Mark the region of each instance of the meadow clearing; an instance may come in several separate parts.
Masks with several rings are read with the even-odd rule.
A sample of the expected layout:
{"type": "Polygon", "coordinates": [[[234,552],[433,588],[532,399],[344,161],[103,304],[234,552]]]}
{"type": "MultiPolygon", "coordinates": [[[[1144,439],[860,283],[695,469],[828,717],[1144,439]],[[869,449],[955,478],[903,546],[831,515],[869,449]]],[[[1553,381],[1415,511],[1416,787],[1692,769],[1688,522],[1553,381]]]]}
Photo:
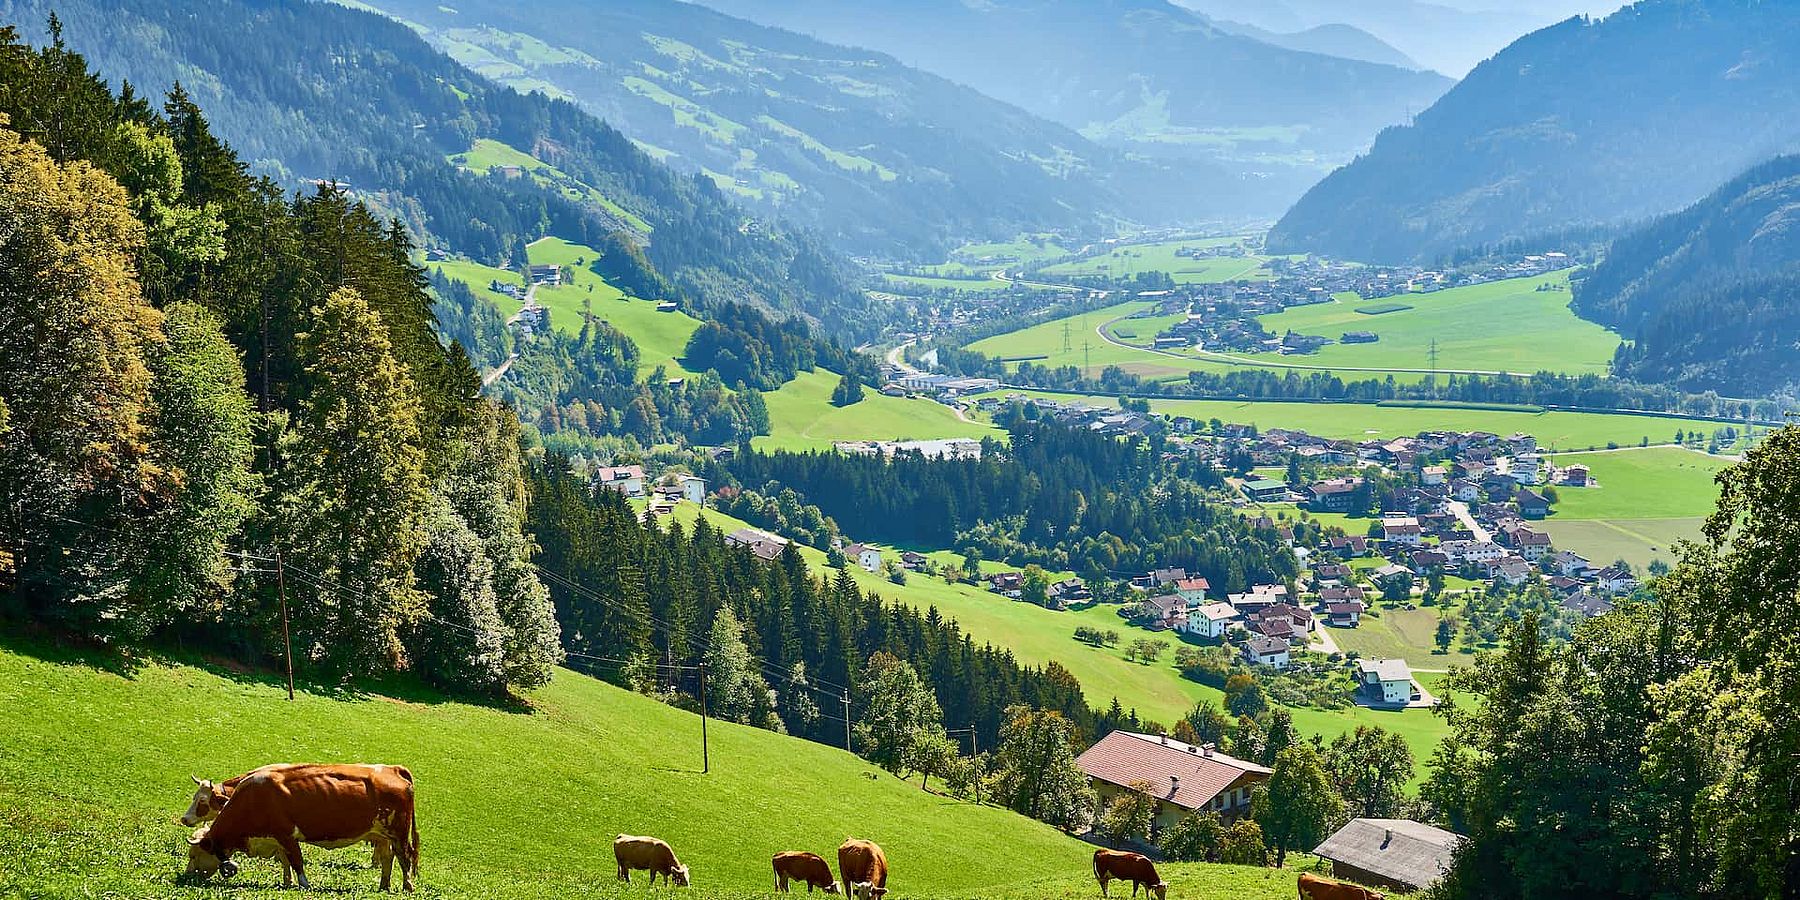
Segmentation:
{"type": "Polygon", "coordinates": [[[1701,541],[1701,526],[1717,502],[1719,493],[1714,478],[1732,460],[1676,447],[1653,447],[1610,452],[1559,454],[1552,459],[1558,465],[1586,464],[1598,486],[1582,488],[1560,487],[1553,515],[1542,524],[1558,546],[1576,550],[1600,565],[1622,558],[1640,569],[1656,558],[1671,564],[1676,563],[1675,543],[1680,540],[1701,541]]]}
{"type": "Polygon", "coordinates": [[[1034,275],[1045,278],[1096,275],[1117,279],[1130,278],[1145,272],[1165,272],[1177,283],[1217,283],[1242,279],[1261,280],[1270,277],[1264,266],[1268,258],[1249,254],[1234,256],[1199,258],[1178,256],[1177,251],[1183,248],[1210,248],[1242,244],[1242,237],[1184,239],[1119,245],[1101,254],[1054,264],[1037,271],[1034,275]]]}
{"type": "MultiPolygon", "coordinates": [[[[642,896],[644,872],[629,886],[616,883],[610,843],[619,832],[662,836],[693,871],[694,888],[659,894],[707,899],[768,896],[771,854],[807,848],[827,857],[851,833],[881,842],[890,859],[892,889],[911,897],[1074,897],[1092,893],[1091,846],[1013,812],[926,793],[839,749],[714,720],[707,727],[712,771],[701,774],[700,717],[566,669],[514,706],[474,704],[406,684],[365,692],[304,684],[290,703],[277,675],[159,659],[120,660],[0,634],[0,706],[9,711],[0,750],[0,896],[278,898],[281,868],[272,860],[246,860],[236,879],[196,886],[181,879],[188,830],[173,823],[194,790],[188,776],[224,778],[276,760],[376,761],[408,765],[417,783],[421,896],[500,898],[642,896]]],[[[1196,900],[1291,897],[1295,872],[1187,864],[1167,867],[1172,893],[1196,900]]],[[[380,896],[366,846],[331,851],[303,849],[315,891],[338,896],[380,896]]]]}
{"type": "Polygon", "coordinates": [[[840,377],[822,368],[803,373],[777,390],[764,395],[771,422],[771,435],[756,437],[752,443],[759,450],[830,450],[836,440],[896,440],[965,437],[977,439],[990,436],[1004,440],[1005,433],[985,422],[959,419],[955,410],[926,398],[893,398],[869,388],[860,402],[844,407],[833,406],[829,399],[840,377]]]}

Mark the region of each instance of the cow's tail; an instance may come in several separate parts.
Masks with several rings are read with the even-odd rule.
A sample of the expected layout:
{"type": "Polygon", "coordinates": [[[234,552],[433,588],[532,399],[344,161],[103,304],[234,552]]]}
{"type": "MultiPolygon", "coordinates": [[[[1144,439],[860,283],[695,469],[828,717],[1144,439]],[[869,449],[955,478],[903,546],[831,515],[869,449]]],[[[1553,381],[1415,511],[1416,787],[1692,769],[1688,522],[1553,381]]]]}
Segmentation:
{"type": "Polygon", "coordinates": [[[410,852],[412,864],[413,875],[415,879],[420,879],[420,839],[415,812],[410,829],[410,852]]]}

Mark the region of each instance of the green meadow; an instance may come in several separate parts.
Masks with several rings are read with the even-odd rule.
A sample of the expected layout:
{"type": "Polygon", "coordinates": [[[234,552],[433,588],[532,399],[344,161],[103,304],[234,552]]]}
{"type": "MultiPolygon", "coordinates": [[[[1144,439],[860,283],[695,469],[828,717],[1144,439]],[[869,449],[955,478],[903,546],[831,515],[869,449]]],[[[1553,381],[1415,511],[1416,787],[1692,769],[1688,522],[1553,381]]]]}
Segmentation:
{"type": "Polygon", "coordinates": [[[452,161],[477,174],[485,174],[492,168],[500,166],[518,166],[539,181],[562,185],[562,190],[569,198],[597,204],[620,218],[642,233],[649,234],[652,227],[638,216],[620,206],[598,190],[569,176],[553,166],[502,142],[484,138],[475,140],[469,151],[451,157],[452,161]]]}
{"type": "MultiPolygon", "coordinates": [[[[1224,705],[1221,690],[1183,678],[1173,664],[1173,649],[1181,640],[1169,632],[1154,633],[1130,626],[1111,605],[1060,613],[1002,597],[974,585],[945,583],[944,579],[910,572],[905,585],[892,584],[885,576],[852,565],[848,569],[862,589],[923,609],[935,606],[946,619],[954,619],[977,641],[1008,649],[1023,663],[1040,666],[1055,660],[1076,676],[1090,705],[1107,706],[1112,698],[1167,727],[1202,700],[1224,705]],[[1073,631],[1079,624],[1115,630],[1123,637],[1120,646],[1100,649],[1074,639],[1073,631]],[[1147,664],[1125,659],[1124,646],[1141,637],[1161,642],[1169,648],[1157,662],[1147,664]]],[[[1360,724],[1375,724],[1405,736],[1420,766],[1447,731],[1443,721],[1424,709],[1393,712],[1355,708],[1333,711],[1297,707],[1292,710],[1297,730],[1329,739],[1360,724]]],[[[728,531],[746,524],[708,509],[709,522],[728,531]]],[[[803,546],[800,553],[816,571],[824,571],[825,554],[803,546]]],[[[689,503],[676,506],[676,519],[690,525],[701,512],[689,503]]],[[[1006,571],[1004,564],[984,563],[985,571],[1006,571]]],[[[1408,658],[1411,663],[1429,668],[1440,667],[1425,660],[1408,658]]],[[[941,564],[955,558],[944,554],[929,554],[941,564]]],[[[897,560],[899,549],[884,548],[886,555],[897,560]]]]}
{"type": "Polygon", "coordinates": [[[956,278],[905,274],[885,274],[883,278],[889,290],[900,293],[910,293],[925,290],[946,289],[950,290],[984,292],[1009,290],[1014,286],[1011,282],[994,278],[971,270],[965,274],[981,276],[956,278]]]}
{"type": "MultiPolygon", "coordinates": [[[[892,889],[913,897],[1072,897],[1092,892],[1091,846],[1014,813],[923,792],[838,749],[715,720],[707,728],[712,770],[702,775],[699,717],[567,670],[511,707],[471,704],[408,686],[381,693],[304,685],[290,703],[276,675],[159,660],[119,661],[0,634],[0,853],[0,895],[34,897],[285,897],[274,860],[247,860],[231,882],[194,885],[181,878],[188,830],[173,823],[193,791],[189,775],[223,778],[275,760],[378,761],[407,765],[417,780],[421,896],[488,898],[679,896],[701,898],[755,898],[771,892],[770,855],[784,849],[809,849],[829,857],[847,834],[875,839],[889,854],[892,889]],[[610,843],[618,833],[649,834],[667,839],[693,872],[694,887],[686,891],[616,884],[610,843]]],[[[1171,889],[1183,898],[1275,900],[1293,895],[1294,872],[1194,865],[1169,867],[1171,889]]],[[[367,848],[303,849],[314,889],[328,896],[379,896],[367,848]]]]}
{"type": "Polygon", "coordinates": [[[764,395],[771,422],[771,435],[756,438],[753,445],[762,450],[830,450],[836,440],[899,440],[962,437],[1004,439],[1004,432],[986,423],[960,420],[953,409],[925,398],[910,399],[890,397],[866,388],[863,401],[844,407],[831,406],[830,397],[840,377],[822,368],[811,372],[801,372],[796,379],[764,395]]]}
{"type": "Polygon", "coordinates": [[[1559,547],[1575,550],[1600,565],[1621,558],[1641,568],[1656,558],[1672,564],[1677,560],[1673,547],[1678,540],[1700,541],[1703,520],[1714,509],[1719,493],[1714,478],[1731,460],[1676,447],[1654,447],[1610,452],[1563,454],[1552,457],[1557,465],[1586,464],[1598,485],[1584,488],[1560,487],[1553,515],[1542,524],[1559,547]]]}
{"type": "Polygon", "coordinates": [[[1266,258],[1252,255],[1195,259],[1176,255],[1178,250],[1188,247],[1201,248],[1239,244],[1240,238],[1206,238],[1119,245],[1102,254],[1050,265],[1036,274],[1044,277],[1098,275],[1114,278],[1128,278],[1144,272],[1166,272],[1178,283],[1214,283],[1245,279],[1265,279],[1269,277],[1264,265],[1266,258]]]}
{"type": "Polygon", "coordinates": [[[1500,281],[1429,293],[1408,294],[1371,304],[1352,294],[1340,296],[1327,303],[1296,307],[1259,318],[1265,329],[1274,335],[1291,331],[1337,339],[1347,331],[1371,331],[1380,337],[1377,343],[1331,344],[1312,354],[1282,357],[1274,354],[1243,354],[1246,358],[1328,368],[1334,366],[1385,369],[1429,369],[1431,345],[1436,341],[1438,369],[1531,373],[1549,371],[1577,374],[1604,374],[1620,341],[1618,334],[1578,317],[1570,310],[1567,271],[1538,277],[1500,281]],[[1394,308],[1374,315],[1362,311],[1394,308]]]}

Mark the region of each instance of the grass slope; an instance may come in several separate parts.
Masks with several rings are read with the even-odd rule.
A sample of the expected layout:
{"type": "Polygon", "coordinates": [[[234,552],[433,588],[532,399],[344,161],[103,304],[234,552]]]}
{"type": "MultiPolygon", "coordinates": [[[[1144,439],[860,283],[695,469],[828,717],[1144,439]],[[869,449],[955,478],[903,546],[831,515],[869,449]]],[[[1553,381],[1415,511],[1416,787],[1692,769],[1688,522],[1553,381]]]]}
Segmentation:
{"type": "Polygon", "coordinates": [[[492,168],[502,166],[517,166],[541,182],[561,185],[563,192],[572,199],[596,203],[623,220],[639,231],[647,234],[653,229],[643,219],[620,206],[599,191],[567,175],[557,168],[509,145],[492,139],[477,139],[467,152],[453,156],[451,160],[477,174],[485,174],[492,168]]]}
{"type": "Polygon", "coordinates": [[[1238,238],[1210,238],[1177,240],[1119,246],[1101,255],[1056,264],[1045,268],[1040,274],[1047,276],[1101,275],[1113,278],[1128,278],[1144,272],[1166,272],[1178,283],[1216,283],[1241,279],[1260,280],[1270,277],[1263,267],[1267,258],[1250,255],[1234,257],[1194,258],[1177,256],[1175,252],[1184,247],[1203,248],[1238,244],[1238,238]]]}
{"type": "MultiPolygon", "coordinates": [[[[1155,633],[1129,626],[1111,605],[1061,613],[1007,599],[966,584],[951,585],[938,578],[911,572],[906,585],[895,585],[882,576],[851,565],[850,570],[862,589],[924,609],[935,605],[946,618],[955,620],[977,641],[1009,649],[1022,663],[1039,666],[1056,660],[1080,680],[1089,704],[1105,707],[1116,696],[1123,705],[1168,726],[1202,700],[1223,704],[1222,691],[1181,677],[1173,664],[1173,649],[1180,640],[1169,632],[1155,633]],[[1124,645],[1141,636],[1161,641],[1170,648],[1157,663],[1141,664],[1124,658],[1124,645]],[[1073,631],[1079,624],[1116,630],[1125,638],[1118,647],[1102,649],[1074,640],[1073,631]]],[[[1295,725],[1303,733],[1333,737],[1360,724],[1376,724],[1405,736],[1420,766],[1447,731],[1442,721],[1425,710],[1386,712],[1357,708],[1339,711],[1293,709],[1295,725]]],[[[747,524],[709,509],[708,522],[729,531],[747,524]]],[[[816,571],[824,570],[824,553],[803,547],[800,553],[816,571]]],[[[690,525],[700,512],[690,504],[676,506],[676,519],[690,525]]],[[[1438,668],[1419,654],[1412,664],[1438,668]]],[[[1005,565],[984,563],[984,571],[1001,571],[1005,565]]],[[[954,558],[934,553],[940,563],[954,558]]],[[[897,559],[898,551],[889,549],[886,554],[897,559]]]]}
{"type": "MultiPolygon", "coordinates": [[[[712,773],[699,774],[698,717],[568,671],[529,697],[530,711],[510,711],[424,696],[405,698],[303,690],[290,705],[275,678],[153,662],[123,672],[93,665],[89,659],[0,636],[0,859],[0,895],[39,897],[277,897],[278,866],[252,860],[227,888],[177,885],[186,830],[170,823],[190,794],[189,774],[223,776],[276,760],[376,760],[405,763],[417,777],[425,896],[504,898],[642,895],[644,886],[615,887],[609,843],[619,831],[667,838],[694,871],[696,888],[677,897],[763,896],[770,890],[769,855],[780,849],[809,848],[828,855],[847,833],[871,837],[887,849],[898,894],[919,897],[1056,897],[1091,893],[1089,846],[1010,812],[929,795],[839,750],[745,727],[711,723],[712,773]]],[[[1283,899],[1292,894],[1293,873],[1228,867],[1171,867],[1177,897],[1283,899]]],[[[367,849],[306,849],[314,889],[339,894],[375,894],[367,849]]]]}
{"type": "MultiPolygon", "coordinates": [[[[589,309],[634,339],[641,352],[640,374],[647,378],[659,364],[671,375],[699,375],[681,364],[687,342],[701,322],[684,312],[657,313],[654,300],[633,298],[587,268],[599,254],[592,248],[555,237],[545,237],[528,245],[527,252],[531,264],[562,264],[569,273],[573,283],[537,289],[538,302],[550,310],[552,326],[568,334],[579,332],[584,309],[589,309]]],[[[518,305],[507,300],[509,315],[518,305]]]]}
{"type": "Polygon", "coordinates": [[[771,422],[771,434],[754,440],[757,449],[829,450],[835,440],[882,440],[966,437],[978,439],[989,436],[1004,439],[1004,433],[988,424],[960,420],[952,409],[930,400],[887,397],[873,390],[866,390],[864,400],[846,407],[835,407],[828,402],[840,376],[823,369],[800,373],[797,378],[765,396],[771,422]]]}
{"type": "Polygon", "coordinates": [[[1703,519],[1714,509],[1719,493],[1714,478],[1731,461],[1675,446],[1610,452],[1558,454],[1554,463],[1564,466],[1579,463],[1587,465],[1597,485],[1585,488],[1559,488],[1554,515],[1543,524],[1558,546],[1573,549],[1600,564],[1622,559],[1642,568],[1655,558],[1674,563],[1673,545],[1679,540],[1700,541],[1703,519]]]}

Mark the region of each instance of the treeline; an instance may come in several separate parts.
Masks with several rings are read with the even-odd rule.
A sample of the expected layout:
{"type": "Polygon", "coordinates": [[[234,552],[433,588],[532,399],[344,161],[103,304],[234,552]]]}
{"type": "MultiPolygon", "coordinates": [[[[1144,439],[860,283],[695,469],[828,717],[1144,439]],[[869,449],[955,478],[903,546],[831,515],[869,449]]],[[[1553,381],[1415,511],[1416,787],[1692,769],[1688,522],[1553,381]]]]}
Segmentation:
{"type": "Polygon", "coordinates": [[[440,345],[424,274],[410,262],[409,236],[330,187],[291,201],[270,181],[252,178],[183,92],[172,92],[160,112],[127,87],[117,95],[60,45],[34,52],[0,30],[0,210],[11,226],[0,232],[0,384],[0,496],[0,616],[123,647],[170,640],[259,664],[280,661],[290,629],[296,668],[324,679],[407,673],[451,690],[491,693],[544,683],[561,654],[550,599],[530,566],[517,423],[509,412],[476,397],[479,381],[462,351],[440,345]]]}
{"type": "Polygon", "coordinates": [[[1680,388],[1594,374],[1574,375],[1540,372],[1530,376],[1428,375],[1414,383],[1401,383],[1392,376],[1347,381],[1333,373],[1248,367],[1225,372],[1189,372],[1186,382],[1153,382],[1109,365],[1096,377],[1088,377],[1076,366],[1048,367],[1025,361],[1010,373],[1003,362],[972,350],[936,345],[940,370],[953,375],[996,378],[1020,386],[1081,393],[1129,394],[1136,397],[1367,402],[1390,400],[1421,400],[1521,404],[1575,408],[1631,410],[1767,422],[1779,420],[1792,403],[1777,399],[1737,399],[1722,397],[1711,390],[1692,394],[1680,388]]]}
{"type": "MultiPolygon", "coordinates": [[[[1008,651],[980,644],[933,608],[923,611],[862,592],[845,569],[819,576],[810,571],[793,545],[772,563],[727,544],[721,532],[702,519],[689,530],[672,521],[646,524],[623,496],[567,473],[566,461],[551,457],[531,470],[529,519],[570,656],[570,665],[647,692],[692,696],[698,684],[677,673],[707,662],[710,695],[742,698],[710,707],[714,715],[842,746],[844,729],[842,692],[849,689],[852,724],[870,724],[878,686],[886,676],[872,658],[883,653],[911,668],[942,712],[935,727],[976,727],[983,746],[994,746],[1012,705],[1055,711],[1075,725],[1080,736],[1097,735],[1114,727],[1138,727],[1137,716],[1122,710],[1109,717],[1089,709],[1075,678],[1055,662],[1040,669],[1020,665],[1008,651]]],[[[880,747],[858,744],[858,752],[879,755],[880,747]]]]}
{"type": "Polygon", "coordinates": [[[1792,474],[1800,468],[1800,429],[1779,430],[1722,476],[1722,496],[1699,545],[1690,545],[1678,567],[1650,584],[1651,598],[1581,623],[1567,643],[1546,642],[1531,615],[1512,628],[1499,652],[1479,658],[1474,670],[1450,676],[1450,688],[1473,696],[1448,710],[1452,733],[1434,754],[1421,794],[1439,820],[1470,837],[1437,895],[1444,898],[1761,898],[1794,896],[1800,889],[1800,779],[1796,779],[1800,724],[1791,713],[1800,699],[1800,670],[1792,662],[1800,624],[1793,599],[1800,586],[1792,561],[1800,555],[1800,494],[1792,474]]]}
{"type": "Polygon", "coordinates": [[[649,224],[656,236],[644,252],[657,271],[705,305],[742,302],[824,323],[832,333],[865,337],[878,332],[883,320],[844,263],[815,236],[772,221],[754,221],[703,175],[680,176],[639,150],[629,138],[569,102],[499,87],[438,52],[407,27],[385,16],[331,4],[257,0],[214,2],[26,0],[12,9],[34,31],[55,12],[69,40],[95,58],[97,68],[109,78],[166,89],[181,81],[216,119],[218,130],[283,186],[294,187],[313,179],[339,180],[407,223],[416,240],[439,239],[455,250],[498,265],[519,261],[526,242],[551,233],[595,247],[637,239],[623,218],[546,180],[462,171],[449,158],[469,151],[478,139],[491,139],[542,159],[649,224]]]}
{"type": "Polygon", "coordinates": [[[1297,572],[1297,563],[1273,529],[1260,529],[1215,502],[1221,476],[1212,470],[1163,461],[1159,438],[1120,440],[1083,430],[1021,418],[1009,424],[1010,447],[988,439],[979,460],[928,459],[917,453],[900,453],[891,458],[817,453],[739,453],[712,466],[708,476],[716,483],[740,483],[769,495],[789,487],[830,516],[847,533],[862,538],[971,550],[985,558],[1098,574],[1180,565],[1205,576],[1220,590],[1241,590],[1251,582],[1290,580],[1297,572]]]}

